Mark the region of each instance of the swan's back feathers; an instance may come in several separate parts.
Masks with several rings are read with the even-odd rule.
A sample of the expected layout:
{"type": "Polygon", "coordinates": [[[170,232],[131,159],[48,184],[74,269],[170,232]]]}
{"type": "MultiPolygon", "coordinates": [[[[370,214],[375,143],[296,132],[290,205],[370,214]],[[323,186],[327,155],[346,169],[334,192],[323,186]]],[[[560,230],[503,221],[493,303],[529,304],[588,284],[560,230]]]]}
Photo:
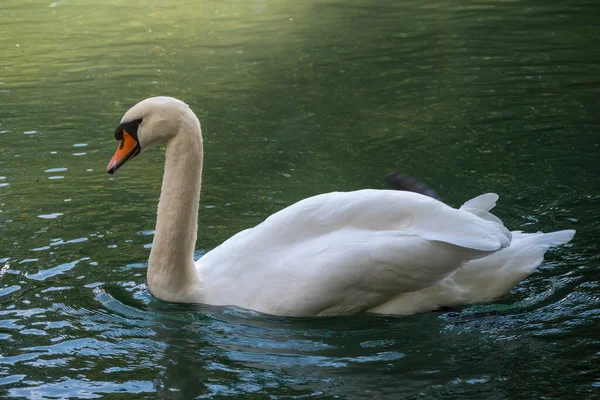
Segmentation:
{"type": "Polygon", "coordinates": [[[314,238],[315,231],[328,232],[351,228],[379,231],[396,231],[406,235],[415,235],[427,240],[443,242],[457,246],[480,251],[495,251],[509,245],[511,236],[500,220],[488,220],[480,218],[473,211],[466,212],[452,208],[441,202],[421,194],[404,191],[366,189],[352,192],[336,192],[319,195],[301,201],[271,216],[263,224],[255,227],[269,231],[275,226],[285,229],[289,237],[301,239],[302,234],[314,238]]]}

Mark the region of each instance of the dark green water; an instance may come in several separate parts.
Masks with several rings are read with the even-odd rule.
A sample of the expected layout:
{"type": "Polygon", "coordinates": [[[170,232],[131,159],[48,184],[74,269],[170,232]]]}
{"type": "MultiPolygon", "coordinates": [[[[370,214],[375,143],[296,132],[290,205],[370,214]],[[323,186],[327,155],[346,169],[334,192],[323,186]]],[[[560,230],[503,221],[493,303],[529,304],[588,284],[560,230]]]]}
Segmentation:
{"type": "Polygon", "coordinates": [[[435,2],[413,1],[148,1],[2,0],[0,12],[0,396],[15,398],[223,398],[228,396],[253,398],[586,399],[600,398],[600,166],[600,6],[595,1],[493,1],[435,2]],[[285,319],[253,314],[242,310],[170,305],[151,298],[145,286],[145,265],[151,243],[162,170],[163,151],[149,151],[111,178],[104,170],[116,147],[112,134],[123,113],[138,100],[155,95],[172,95],[189,103],[202,120],[206,152],[198,257],[241,229],[255,225],[271,213],[302,198],[326,191],[384,187],[386,173],[396,169],[421,177],[454,206],[482,192],[496,191],[501,197],[496,213],[510,228],[530,231],[572,228],[579,230],[572,244],[549,252],[543,265],[499,303],[400,318],[368,316],[320,319],[285,319]]]}

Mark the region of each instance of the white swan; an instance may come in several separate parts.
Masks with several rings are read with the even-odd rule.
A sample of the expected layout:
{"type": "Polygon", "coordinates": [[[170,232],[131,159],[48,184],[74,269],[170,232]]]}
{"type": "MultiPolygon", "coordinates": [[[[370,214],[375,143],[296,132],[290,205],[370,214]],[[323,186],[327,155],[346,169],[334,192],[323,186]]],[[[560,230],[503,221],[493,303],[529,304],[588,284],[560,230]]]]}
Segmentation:
{"type": "Polygon", "coordinates": [[[550,247],[568,242],[576,231],[568,230],[545,234],[510,233],[498,218],[489,213],[498,197],[494,194],[486,194],[469,201],[458,210],[434,199],[416,193],[390,190],[366,190],[328,193],[305,199],[274,214],[254,228],[241,231],[194,263],[193,252],[196,241],[203,155],[203,145],[200,124],[192,110],[184,102],[168,97],[155,97],[141,101],[125,114],[115,132],[120,144],[107,169],[111,174],[128,160],[154,145],[167,143],[166,159],[155,234],[149,259],[147,277],[149,290],[155,297],[172,302],[233,305],[275,315],[298,316],[342,315],[363,312],[405,314],[434,310],[440,307],[491,301],[500,298],[541,263],[544,252],[550,247]]]}

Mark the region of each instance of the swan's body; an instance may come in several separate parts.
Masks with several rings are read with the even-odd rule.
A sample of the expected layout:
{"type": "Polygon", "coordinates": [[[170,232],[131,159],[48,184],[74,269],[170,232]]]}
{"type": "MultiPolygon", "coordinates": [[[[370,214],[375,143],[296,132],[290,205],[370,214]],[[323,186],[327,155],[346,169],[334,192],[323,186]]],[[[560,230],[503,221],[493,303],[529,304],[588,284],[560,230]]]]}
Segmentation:
{"type": "Polygon", "coordinates": [[[107,168],[111,173],[142,150],[159,143],[167,143],[166,160],[155,235],[148,265],[148,283],[150,292],[158,298],[173,302],[233,305],[275,315],[306,316],[350,314],[367,311],[390,314],[408,314],[432,310],[445,306],[491,301],[502,296],[541,263],[543,254],[549,247],[567,243],[575,231],[530,234],[510,233],[498,218],[489,213],[498,197],[494,194],[482,195],[466,203],[458,210],[432,198],[417,193],[387,190],[367,190],[329,193],[305,199],[274,214],[256,227],[240,232],[195,262],[192,257],[197,235],[197,221],[202,168],[203,147],[199,121],[187,105],[173,98],[159,97],[143,100],[125,114],[115,134],[122,144],[107,168]]]}

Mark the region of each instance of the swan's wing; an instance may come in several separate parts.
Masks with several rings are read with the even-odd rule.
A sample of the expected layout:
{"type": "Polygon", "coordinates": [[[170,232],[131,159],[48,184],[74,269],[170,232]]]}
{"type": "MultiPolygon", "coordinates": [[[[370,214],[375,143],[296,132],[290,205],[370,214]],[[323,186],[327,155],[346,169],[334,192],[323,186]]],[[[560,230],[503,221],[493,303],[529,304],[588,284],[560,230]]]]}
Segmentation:
{"type": "Polygon", "coordinates": [[[298,315],[317,315],[350,313],[369,309],[403,292],[415,291],[434,284],[455,271],[464,262],[507,246],[510,242],[510,234],[501,223],[483,219],[470,212],[457,210],[431,198],[410,192],[363,190],[358,192],[330,193],[303,200],[273,215],[256,227],[239,233],[199,260],[200,275],[205,278],[207,302],[214,304],[231,304],[275,314],[298,315]]]}
{"type": "Polygon", "coordinates": [[[495,222],[502,223],[501,220],[489,212],[495,206],[498,199],[498,195],[494,193],[488,193],[476,197],[464,203],[460,208],[460,210],[466,211],[478,216],[484,219],[495,222]]]}
{"type": "Polygon", "coordinates": [[[376,190],[367,189],[353,192],[336,192],[315,196],[301,201],[271,216],[256,228],[267,235],[277,231],[279,238],[292,242],[305,239],[311,239],[323,234],[342,229],[354,228],[375,231],[389,230],[413,234],[428,240],[438,241],[476,250],[487,251],[495,251],[510,244],[510,234],[499,219],[488,212],[498,198],[497,194],[485,194],[474,199],[465,210],[457,210],[441,202],[424,195],[406,191],[376,190]]]}

